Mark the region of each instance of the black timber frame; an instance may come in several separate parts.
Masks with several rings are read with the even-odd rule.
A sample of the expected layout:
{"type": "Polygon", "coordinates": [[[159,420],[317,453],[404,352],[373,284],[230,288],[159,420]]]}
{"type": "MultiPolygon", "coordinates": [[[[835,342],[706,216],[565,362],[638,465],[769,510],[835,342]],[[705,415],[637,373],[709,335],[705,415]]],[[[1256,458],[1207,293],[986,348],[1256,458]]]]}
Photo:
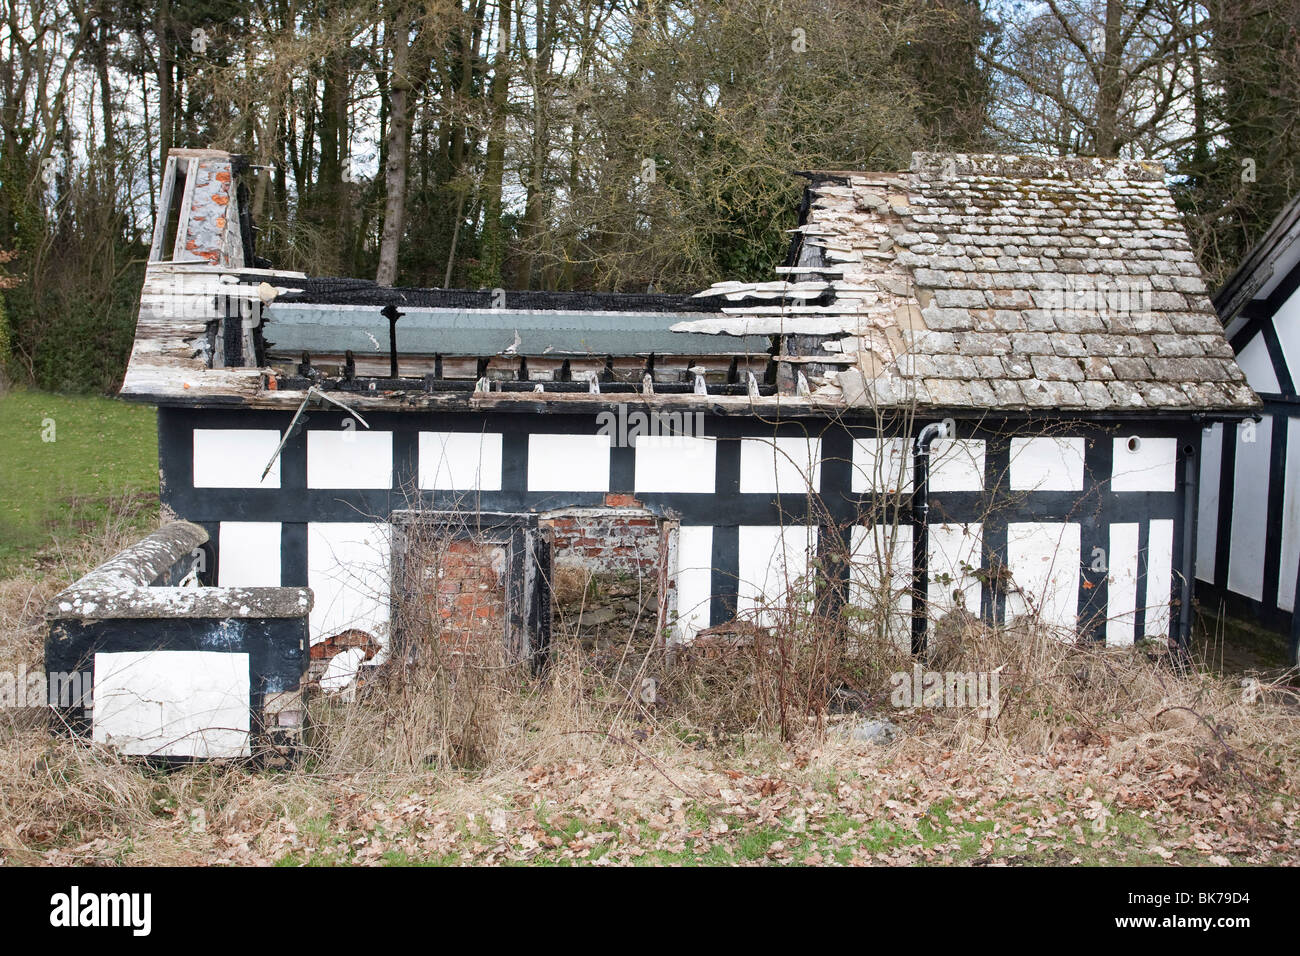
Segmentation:
{"type": "MultiPolygon", "coordinates": [[[[192,488],[192,431],[196,428],[255,428],[284,430],[292,414],[284,410],[159,408],[160,465],[164,504],[182,517],[212,527],[219,521],[274,521],[282,523],[282,584],[305,583],[306,523],[321,521],[390,521],[396,512],[460,511],[467,507],[496,514],[521,515],[566,508],[605,506],[605,492],[528,492],[528,434],[596,434],[596,415],[554,413],[530,415],[508,412],[366,412],[372,429],[393,432],[393,483],[390,489],[335,490],[306,488],[306,424],[295,432],[281,454],[281,489],[192,488]],[[421,430],[503,433],[502,489],[466,494],[415,489],[417,436],[421,430]]],[[[1189,417],[1039,421],[1007,417],[959,421],[957,437],[986,441],[984,491],[931,492],[931,522],[983,522],[981,569],[983,615],[992,622],[1005,620],[1006,595],[999,585],[999,569],[1005,566],[1009,522],[1080,522],[1079,610],[1085,630],[1102,639],[1105,574],[1092,568],[1094,547],[1109,550],[1109,525],[1135,521],[1144,531],[1152,519],[1173,519],[1173,634],[1180,643],[1189,639],[1180,609],[1192,599],[1194,573],[1184,541],[1194,534],[1195,508],[1188,519],[1185,460],[1199,456],[1202,421],[1189,417]],[[1087,441],[1083,492],[1009,491],[1010,440],[1034,435],[1081,436],[1087,441]],[[1111,439],[1131,434],[1178,439],[1176,490],[1169,492],[1111,492],[1111,439]]],[[[909,497],[852,492],[850,459],[853,438],[897,437],[906,424],[917,431],[926,421],[867,417],[765,421],[752,417],[705,416],[705,435],[718,438],[713,494],[635,492],[632,449],[612,449],[608,493],[633,494],[652,513],[687,524],[713,527],[710,623],[722,623],[735,614],[739,569],[738,530],[741,525],[817,525],[823,555],[841,546],[841,529],[864,520],[915,522],[909,497]],[[740,438],[770,438],[774,436],[821,437],[821,488],[820,495],[740,493],[740,438]]],[[[335,410],[310,410],[310,427],[339,429],[347,415],[335,410]]],[[[1145,561],[1140,564],[1139,594],[1145,594],[1145,561]]],[[[843,593],[843,576],[835,575],[829,586],[843,593]]]]}

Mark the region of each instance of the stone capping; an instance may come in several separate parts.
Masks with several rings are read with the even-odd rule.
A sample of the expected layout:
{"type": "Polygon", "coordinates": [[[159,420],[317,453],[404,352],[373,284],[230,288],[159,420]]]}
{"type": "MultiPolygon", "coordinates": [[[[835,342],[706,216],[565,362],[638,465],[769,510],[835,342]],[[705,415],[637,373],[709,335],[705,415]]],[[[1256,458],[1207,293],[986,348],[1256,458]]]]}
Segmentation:
{"type": "Polygon", "coordinates": [[[1017,155],[913,152],[910,170],[928,179],[976,177],[992,177],[1008,179],[1120,180],[1138,181],[1163,181],[1166,173],[1160,163],[1091,157],[1052,157],[1017,155]]]}
{"type": "Polygon", "coordinates": [[[307,616],[314,601],[309,587],[266,587],[244,588],[150,586],[194,550],[209,540],[205,529],[188,522],[178,521],[169,523],[121,551],[54,597],[44,613],[47,620],[149,619],[190,618],[224,619],[299,618],[307,616]]]}

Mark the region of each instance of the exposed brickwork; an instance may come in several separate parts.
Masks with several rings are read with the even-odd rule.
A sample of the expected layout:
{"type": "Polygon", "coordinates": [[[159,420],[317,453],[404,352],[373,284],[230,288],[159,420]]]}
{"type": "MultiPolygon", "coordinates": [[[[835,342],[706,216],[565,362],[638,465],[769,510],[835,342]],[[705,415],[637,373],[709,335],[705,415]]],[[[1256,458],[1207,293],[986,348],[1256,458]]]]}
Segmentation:
{"type": "Polygon", "coordinates": [[[306,684],[312,688],[319,688],[321,678],[325,675],[331,660],[337,655],[353,648],[361,648],[364,652],[363,661],[371,661],[383,647],[370,632],[358,629],[349,629],[312,644],[309,655],[309,664],[306,684]]]}
{"type": "Polygon", "coordinates": [[[501,642],[504,633],[506,612],[505,575],[506,555],[503,546],[468,540],[445,541],[416,572],[421,578],[419,586],[423,603],[441,640],[454,648],[463,648],[481,642],[501,642]]]}
{"type": "Polygon", "coordinates": [[[300,755],[303,735],[306,728],[307,688],[298,690],[266,694],[264,698],[259,727],[253,742],[255,753],[262,765],[272,767],[283,767],[294,763],[300,755]]]}
{"type": "Polygon", "coordinates": [[[655,578],[659,559],[660,522],[654,515],[640,507],[630,495],[608,495],[606,499],[624,506],[604,509],[583,509],[542,518],[540,524],[551,532],[555,568],[580,568],[595,573],[608,573],[655,578]]]}

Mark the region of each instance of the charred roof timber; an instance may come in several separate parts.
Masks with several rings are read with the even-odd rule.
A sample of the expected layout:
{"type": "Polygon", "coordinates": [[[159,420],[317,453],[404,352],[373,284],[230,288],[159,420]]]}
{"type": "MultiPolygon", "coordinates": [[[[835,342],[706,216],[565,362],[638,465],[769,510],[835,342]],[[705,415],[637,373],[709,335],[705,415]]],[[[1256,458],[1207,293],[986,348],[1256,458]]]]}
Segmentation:
{"type": "Polygon", "coordinates": [[[221,151],[174,151],[169,159],[124,397],[161,404],[231,403],[293,409],[308,387],[353,393],[358,407],[534,410],[614,401],[629,393],[680,409],[727,414],[816,415],[909,408],[976,413],[1244,417],[1260,407],[1225,341],[1159,166],[1124,161],[917,153],[908,172],[811,172],[790,259],[769,282],[724,281],[693,295],[386,288],[371,281],[256,268],[237,187],[239,160],[221,151]],[[173,244],[166,223],[174,205],[180,216],[173,244]]]}

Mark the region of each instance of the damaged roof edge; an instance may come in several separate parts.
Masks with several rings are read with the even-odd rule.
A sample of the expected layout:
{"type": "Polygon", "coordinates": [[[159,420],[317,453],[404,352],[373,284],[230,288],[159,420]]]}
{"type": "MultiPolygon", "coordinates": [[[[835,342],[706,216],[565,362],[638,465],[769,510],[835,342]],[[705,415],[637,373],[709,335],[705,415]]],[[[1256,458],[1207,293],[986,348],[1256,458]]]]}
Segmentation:
{"type": "MultiPolygon", "coordinates": [[[[1225,339],[1159,164],[1100,158],[914,153],[909,171],[892,173],[812,172],[792,250],[797,261],[777,270],[782,282],[720,282],[691,299],[690,315],[654,308],[622,325],[609,307],[552,308],[527,296],[479,324],[477,293],[394,289],[381,323],[343,321],[357,305],[374,306],[375,289],[365,281],[272,275],[257,283],[230,241],[195,250],[202,260],[150,261],[122,397],[156,404],[293,409],[305,399],[307,384],[344,394],[362,410],[579,411],[638,401],[667,410],[792,417],[957,412],[965,417],[1063,414],[1075,418],[1135,417],[1192,419],[1248,417],[1260,407],[1225,339]],[[621,367],[615,380],[614,360],[644,358],[644,375],[621,367]],[[603,358],[603,367],[580,369],[592,395],[575,383],[578,365],[603,358]],[[216,265],[229,271],[216,280],[198,270],[216,265]],[[574,344],[547,354],[552,337],[574,344]]],[[[217,151],[201,151],[186,168],[211,208],[190,207],[230,229],[219,207],[229,194],[230,168],[219,169],[217,151]]]]}

